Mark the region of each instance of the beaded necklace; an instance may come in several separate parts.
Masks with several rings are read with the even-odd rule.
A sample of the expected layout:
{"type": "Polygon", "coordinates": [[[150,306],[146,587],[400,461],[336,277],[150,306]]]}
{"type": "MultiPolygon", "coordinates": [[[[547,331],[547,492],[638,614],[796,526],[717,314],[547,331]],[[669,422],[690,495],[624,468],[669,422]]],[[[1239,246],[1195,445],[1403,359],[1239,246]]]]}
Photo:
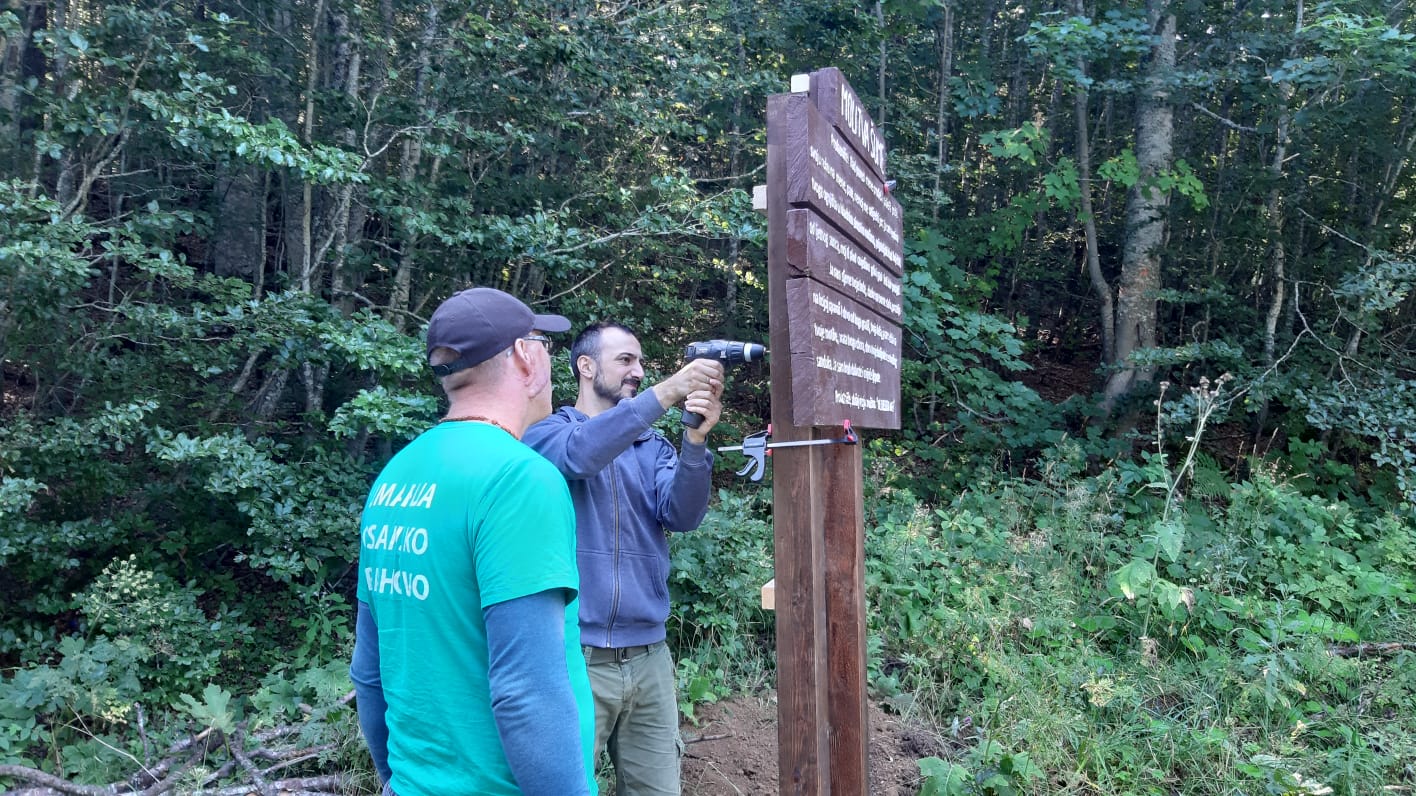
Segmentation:
{"type": "Polygon", "coordinates": [[[519,440],[519,436],[495,420],[484,416],[476,415],[466,415],[468,416],[448,417],[443,418],[441,422],[461,422],[465,421],[474,422],[478,422],[493,425],[509,434],[519,440]]]}

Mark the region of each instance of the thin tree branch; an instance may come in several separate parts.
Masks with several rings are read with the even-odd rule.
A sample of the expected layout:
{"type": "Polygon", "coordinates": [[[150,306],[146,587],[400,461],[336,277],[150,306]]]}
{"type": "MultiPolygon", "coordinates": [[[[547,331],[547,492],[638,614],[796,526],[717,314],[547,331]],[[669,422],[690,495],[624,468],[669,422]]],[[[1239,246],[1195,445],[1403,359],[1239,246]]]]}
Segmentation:
{"type": "Polygon", "coordinates": [[[573,293],[618,262],[618,260],[612,260],[583,279],[570,287],[546,298],[544,302],[551,302],[563,296],[573,293]]]}
{"type": "Polygon", "coordinates": [[[1191,107],[1205,115],[1209,116],[1219,122],[1224,126],[1241,132],[1258,133],[1257,128],[1241,125],[1231,120],[1214,113],[1198,103],[1191,103],[1191,107]]]}

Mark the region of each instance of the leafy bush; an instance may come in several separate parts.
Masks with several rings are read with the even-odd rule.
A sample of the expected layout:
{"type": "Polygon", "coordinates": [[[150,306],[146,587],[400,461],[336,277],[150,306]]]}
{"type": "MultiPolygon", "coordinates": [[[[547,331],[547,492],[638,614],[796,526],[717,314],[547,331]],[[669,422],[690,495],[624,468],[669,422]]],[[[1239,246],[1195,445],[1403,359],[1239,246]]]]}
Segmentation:
{"type": "Polygon", "coordinates": [[[1040,457],[1040,479],[981,478],[938,509],[918,502],[896,467],[875,460],[867,505],[868,671],[872,687],[891,707],[942,729],[963,756],[921,763],[927,788],[943,793],[1170,793],[1183,782],[1186,793],[1369,793],[1404,776],[1416,760],[1413,744],[1393,739],[1388,725],[1416,695],[1399,658],[1348,659],[1372,640],[1394,639],[1410,647],[1413,521],[1377,507],[1306,494],[1262,461],[1251,464],[1249,479],[1230,485],[1203,454],[1175,459],[1153,454],[1085,474],[1081,444],[1064,439],[1040,457]],[[1021,778],[997,764],[1017,754],[1044,774],[1021,778]]]}
{"type": "Polygon", "coordinates": [[[694,703],[714,700],[743,689],[761,685],[775,653],[771,614],[761,607],[760,589],[772,576],[773,539],[770,523],[763,515],[767,504],[763,492],[755,490],[737,494],[722,489],[704,522],[695,532],[671,536],[671,569],[669,584],[672,610],[667,627],[669,640],[677,654],[680,699],[686,714],[692,717],[694,703]]]}
{"type": "Polygon", "coordinates": [[[172,582],[170,578],[139,568],[136,555],[110,563],[77,599],[78,609],[85,616],[88,635],[123,642],[138,655],[131,671],[137,675],[147,698],[163,701],[178,693],[194,691],[214,676],[223,651],[250,630],[234,621],[234,613],[222,606],[213,621],[197,606],[197,593],[172,582]]]}

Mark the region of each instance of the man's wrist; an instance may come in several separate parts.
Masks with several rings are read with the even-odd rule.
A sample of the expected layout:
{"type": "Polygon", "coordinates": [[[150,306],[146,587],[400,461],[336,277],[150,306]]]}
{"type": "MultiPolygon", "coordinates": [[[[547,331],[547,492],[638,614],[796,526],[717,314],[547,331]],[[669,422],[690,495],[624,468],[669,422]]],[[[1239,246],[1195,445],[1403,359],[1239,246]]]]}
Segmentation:
{"type": "Polygon", "coordinates": [[[706,442],[707,432],[685,426],[683,436],[683,442],[680,457],[680,462],[706,460],[707,449],[706,442]]]}
{"type": "Polygon", "coordinates": [[[650,388],[659,404],[662,409],[666,411],[679,402],[670,391],[665,382],[659,382],[650,388]]]}
{"type": "Polygon", "coordinates": [[[644,422],[646,426],[651,425],[661,417],[672,407],[672,403],[664,404],[662,395],[658,390],[658,384],[645,392],[652,396],[652,400],[646,400],[646,394],[642,393],[629,400],[635,413],[644,422]]]}

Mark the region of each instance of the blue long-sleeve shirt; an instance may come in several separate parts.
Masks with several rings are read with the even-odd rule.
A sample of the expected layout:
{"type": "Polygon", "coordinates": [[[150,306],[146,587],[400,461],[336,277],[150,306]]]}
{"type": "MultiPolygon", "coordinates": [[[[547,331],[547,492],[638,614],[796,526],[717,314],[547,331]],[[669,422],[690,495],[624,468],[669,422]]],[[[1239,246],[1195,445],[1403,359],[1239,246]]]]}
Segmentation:
{"type": "Polygon", "coordinates": [[[666,412],[650,389],[592,418],[568,405],[527,430],[522,441],[550,460],[567,480],[576,512],[582,644],[600,647],[636,646],[664,640],[669,606],[667,587],[669,557],[666,533],[696,529],[706,515],[711,489],[712,453],[684,438],[679,452],[651,425],[666,412]]]}

